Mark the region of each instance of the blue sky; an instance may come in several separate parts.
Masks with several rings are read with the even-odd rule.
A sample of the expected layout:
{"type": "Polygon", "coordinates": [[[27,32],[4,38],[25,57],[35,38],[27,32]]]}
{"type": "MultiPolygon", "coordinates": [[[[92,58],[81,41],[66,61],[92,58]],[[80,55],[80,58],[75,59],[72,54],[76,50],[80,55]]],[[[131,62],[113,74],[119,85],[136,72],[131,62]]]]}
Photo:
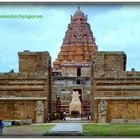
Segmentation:
{"type": "MultiPolygon", "coordinates": [[[[70,16],[77,10],[78,4],[66,5],[58,4],[60,5],[43,5],[39,4],[25,5],[13,5],[0,5],[0,15],[14,14],[15,15],[21,14],[34,15],[41,15],[44,17],[40,19],[0,19],[0,72],[7,72],[13,69],[18,73],[18,57],[17,53],[25,50],[36,51],[49,51],[53,62],[55,59],[60,49],[67,27],[70,22],[70,16]]],[[[88,22],[90,23],[93,34],[96,39],[96,43],[98,46],[99,51],[124,51],[127,55],[127,70],[130,70],[133,66],[136,70],[140,70],[140,54],[139,50],[140,46],[140,5],[117,5],[99,4],[101,5],[94,4],[86,5],[80,4],[83,12],[88,15],[88,22]]]]}

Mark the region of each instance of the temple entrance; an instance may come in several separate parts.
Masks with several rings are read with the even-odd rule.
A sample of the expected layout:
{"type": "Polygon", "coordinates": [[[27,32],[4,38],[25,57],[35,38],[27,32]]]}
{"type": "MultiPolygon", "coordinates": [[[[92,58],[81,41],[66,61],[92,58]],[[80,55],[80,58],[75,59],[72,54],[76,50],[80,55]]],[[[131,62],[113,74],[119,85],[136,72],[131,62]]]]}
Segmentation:
{"type": "Polygon", "coordinates": [[[54,117],[53,116],[53,120],[59,120],[57,121],[61,120],[61,115],[59,115],[63,112],[66,112],[66,122],[71,121],[76,121],[74,122],[85,120],[83,121],[87,120],[91,120],[87,118],[89,118],[89,114],[88,114],[90,111],[90,101],[85,101],[83,98],[83,89],[81,88],[75,88],[74,90],[73,88],[70,94],[69,102],[66,104],[65,105],[62,99],[63,95],[61,94],[58,96],[56,96],[56,100],[53,100],[52,103],[53,110],[52,108],[52,113],[54,117]]]}

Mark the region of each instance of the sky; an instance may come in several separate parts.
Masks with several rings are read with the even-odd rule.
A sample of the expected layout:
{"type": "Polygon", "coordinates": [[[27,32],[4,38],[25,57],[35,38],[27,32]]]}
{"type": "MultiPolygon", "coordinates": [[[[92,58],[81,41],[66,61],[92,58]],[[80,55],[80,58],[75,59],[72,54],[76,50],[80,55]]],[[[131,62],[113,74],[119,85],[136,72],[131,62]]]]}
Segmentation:
{"type": "Polygon", "coordinates": [[[93,35],[96,39],[96,43],[99,51],[124,51],[127,55],[127,70],[129,71],[133,68],[140,72],[140,54],[139,50],[140,46],[140,5],[113,4],[79,4],[75,3],[71,4],[57,4],[22,4],[0,5],[0,15],[28,15],[42,15],[42,18],[34,19],[19,18],[7,19],[0,18],[0,72],[9,72],[12,68],[17,73],[19,68],[18,61],[18,52],[23,52],[24,50],[37,51],[48,51],[52,58],[52,63],[57,56],[63,41],[67,27],[70,22],[70,16],[74,14],[78,7],[80,5],[81,9],[88,17],[88,23],[90,23],[93,35]]]}

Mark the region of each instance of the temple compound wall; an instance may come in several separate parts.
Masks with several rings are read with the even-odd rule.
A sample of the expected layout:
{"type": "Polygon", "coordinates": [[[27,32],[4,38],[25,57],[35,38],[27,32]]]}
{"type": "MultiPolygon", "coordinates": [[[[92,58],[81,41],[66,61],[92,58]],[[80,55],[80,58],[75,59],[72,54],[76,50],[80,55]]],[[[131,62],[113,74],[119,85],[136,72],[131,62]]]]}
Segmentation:
{"type": "Polygon", "coordinates": [[[93,103],[92,104],[93,117],[95,122],[102,123],[110,122],[125,123],[138,123],[140,119],[140,72],[134,71],[136,70],[129,71],[125,71],[126,63],[126,56],[124,52],[99,52],[95,54],[94,53],[93,58],[91,76],[92,76],[91,89],[93,103]]]}
{"type": "Polygon", "coordinates": [[[46,52],[35,52],[26,51],[22,52],[19,52],[19,73],[15,73],[12,69],[10,72],[6,73],[0,73],[0,118],[2,119],[19,120],[28,119],[32,119],[33,122],[45,122],[47,115],[50,110],[50,106],[51,86],[51,80],[50,82],[51,77],[50,72],[51,74],[51,60],[50,55],[46,52]]]}

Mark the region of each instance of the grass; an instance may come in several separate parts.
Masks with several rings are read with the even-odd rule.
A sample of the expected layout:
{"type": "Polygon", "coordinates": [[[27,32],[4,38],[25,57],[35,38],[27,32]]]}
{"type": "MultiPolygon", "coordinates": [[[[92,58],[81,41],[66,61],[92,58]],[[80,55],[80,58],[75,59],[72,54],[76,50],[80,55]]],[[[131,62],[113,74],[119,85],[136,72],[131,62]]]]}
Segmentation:
{"type": "Polygon", "coordinates": [[[35,132],[46,132],[51,129],[54,125],[53,125],[47,124],[49,125],[36,125],[35,129],[34,127],[32,131],[35,132]]]}
{"type": "Polygon", "coordinates": [[[140,125],[126,124],[101,124],[103,125],[99,124],[84,124],[83,126],[84,130],[84,134],[87,136],[140,136],[140,125]]]}

